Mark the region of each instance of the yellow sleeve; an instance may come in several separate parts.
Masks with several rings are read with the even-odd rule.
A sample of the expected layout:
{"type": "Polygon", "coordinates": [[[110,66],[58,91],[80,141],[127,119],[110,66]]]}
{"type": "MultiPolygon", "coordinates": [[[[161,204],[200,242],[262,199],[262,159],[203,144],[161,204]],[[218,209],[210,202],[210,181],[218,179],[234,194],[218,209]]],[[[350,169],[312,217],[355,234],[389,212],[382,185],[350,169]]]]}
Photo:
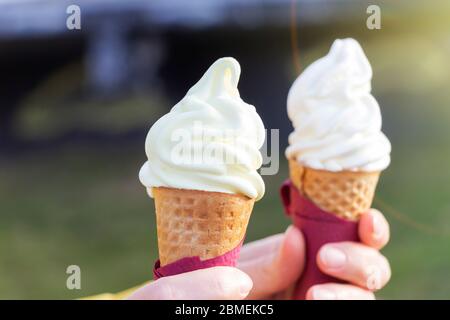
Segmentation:
{"type": "Polygon", "coordinates": [[[141,287],[147,283],[143,284],[117,293],[105,293],[87,297],[81,298],[81,300],[121,300],[125,299],[133,292],[141,287]]]}

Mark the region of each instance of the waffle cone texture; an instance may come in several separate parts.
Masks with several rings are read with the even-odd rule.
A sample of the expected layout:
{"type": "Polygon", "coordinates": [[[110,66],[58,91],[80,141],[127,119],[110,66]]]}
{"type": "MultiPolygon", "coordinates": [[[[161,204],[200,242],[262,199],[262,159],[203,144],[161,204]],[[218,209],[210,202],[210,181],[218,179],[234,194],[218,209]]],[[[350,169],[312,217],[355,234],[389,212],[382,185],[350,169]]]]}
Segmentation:
{"type": "Polygon", "coordinates": [[[371,206],[373,199],[380,172],[355,172],[347,171],[333,172],[313,169],[303,166],[295,160],[290,160],[289,165],[290,177],[292,182],[301,193],[312,201],[319,207],[324,210],[346,219],[355,221],[359,219],[360,215],[368,210],[371,206]]]}
{"type": "Polygon", "coordinates": [[[161,187],[152,189],[155,202],[159,255],[161,267],[186,257],[199,256],[202,261],[222,255],[238,246],[244,238],[255,200],[242,195],[161,187]]]}

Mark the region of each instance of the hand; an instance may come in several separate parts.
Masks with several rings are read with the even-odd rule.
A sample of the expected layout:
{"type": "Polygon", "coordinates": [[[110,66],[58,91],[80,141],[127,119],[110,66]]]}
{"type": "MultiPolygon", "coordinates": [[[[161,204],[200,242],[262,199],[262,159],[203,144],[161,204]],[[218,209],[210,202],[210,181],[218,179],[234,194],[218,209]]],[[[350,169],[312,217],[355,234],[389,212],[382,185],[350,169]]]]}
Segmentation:
{"type": "MultiPolygon", "coordinates": [[[[284,234],[280,234],[247,244],[242,248],[241,255],[237,268],[227,267],[217,267],[195,271],[179,275],[162,278],[139,289],[131,295],[129,299],[250,299],[273,298],[293,286],[302,273],[304,264],[305,248],[302,233],[296,228],[291,225],[284,234]]],[[[337,278],[347,281],[352,284],[327,284],[317,285],[308,290],[307,299],[374,299],[373,290],[383,287],[390,278],[390,270],[388,261],[376,250],[382,248],[389,240],[389,227],[382,214],[374,209],[361,217],[359,228],[359,235],[363,244],[347,242],[330,244],[325,245],[319,252],[317,262],[322,271],[337,278]],[[378,276],[374,281],[370,281],[374,268],[379,271],[378,276]]]]}
{"type": "MultiPolygon", "coordinates": [[[[377,251],[387,244],[389,237],[389,227],[387,222],[379,211],[373,209],[361,217],[359,225],[359,235],[362,243],[344,242],[324,245],[319,251],[317,258],[317,263],[322,272],[348,282],[347,284],[330,283],[312,286],[307,293],[307,299],[311,300],[334,299],[338,300],[353,299],[374,299],[373,291],[380,289],[389,281],[391,273],[388,261],[377,251]]],[[[303,237],[300,231],[292,226],[283,234],[277,235],[251,243],[243,247],[238,267],[252,278],[254,286],[247,298],[254,299],[287,297],[283,292],[290,290],[300,276],[303,270],[305,251],[303,237]]]]}
{"type": "Polygon", "coordinates": [[[391,274],[389,263],[385,257],[380,254],[378,250],[385,246],[389,240],[389,227],[387,221],[379,211],[373,209],[368,213],[362,216],[359,225],[359,235],[361,243],[344,242],[324,245],[319,251],[317,259],[317,263],[320,269],[325,273],[350,283],[351,284],[329,284],[317,285],[311,288],[307,294],[307,299],[313,300],[328,299],[346,300],[351,299],[375,299],[373,291],[379,290],[386,285],[390,278],[391,274]]]}
{"type": "Polygon", "coordinates": [[[149,300],[241,300],[248,296],[253,284],[251,279],[248,275],[236,268],[230,267],[212,267],[214,268],[203,269],[177,275],[165,277],[161,278],[142,287],[133,293],[128,299],[149,300]]]}

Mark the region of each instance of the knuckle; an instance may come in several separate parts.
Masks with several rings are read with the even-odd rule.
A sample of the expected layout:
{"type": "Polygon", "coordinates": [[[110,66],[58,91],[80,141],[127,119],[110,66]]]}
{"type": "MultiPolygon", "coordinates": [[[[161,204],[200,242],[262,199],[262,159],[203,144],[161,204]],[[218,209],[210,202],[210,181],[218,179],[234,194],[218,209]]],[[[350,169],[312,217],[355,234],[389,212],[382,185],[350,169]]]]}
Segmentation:
{"type": "Polygon", "coordinates": [[[390,280],[391,276],[391,269],[390,264],[387,258],[386,257],[381,255],[382,262],[383,266],[384,274],[385,275],[384,284],[385,284],[390,280]]]}
{"type": "Polygon", "coordinates": [[[380,289],[386,285],[390,278],[390,268],[388,260],[380,254],[378,256],[374,263],[369,265],[364,268],[363,278],[365,282],[365,287],[371,291],[376,291],[380,289]]]}

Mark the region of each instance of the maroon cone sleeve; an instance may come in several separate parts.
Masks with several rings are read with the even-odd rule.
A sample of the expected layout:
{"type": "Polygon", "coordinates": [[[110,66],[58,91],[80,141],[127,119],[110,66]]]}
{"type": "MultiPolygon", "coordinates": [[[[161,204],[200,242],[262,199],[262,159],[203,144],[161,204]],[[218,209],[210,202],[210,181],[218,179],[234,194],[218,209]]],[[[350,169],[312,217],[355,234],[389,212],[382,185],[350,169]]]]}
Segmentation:
{"type": "Polygon", "coordinates": [[[231,250],[220,256],[205,260],[201,260],[199,256],[189,257],[183,258],[171,263],[161,267],[158,259],[154,266],[153,273],[155,281],[156,280],[162,277],[174,275],[192,271],[202,269],[218,266],[236,266],[237,261],[243,241],[235,248],[231,250]]]}
{"type": "Polygon", "coordinates": [[[322,273],[319,269],[316,263],[316,257],[319,250],[326,243],[346,241],[355,241],[359,242],[358,229],[358,222],[351,221],[340,218],[333,214],[322,210],[311,201],[299,193],[297,189],[290,180],[286,180],[281,187],[280,192],[281,197],[286,214],[290,216],[294,225],[302,231],[305,238],[306,246],[306,256],[305,267],[302,275],[297,284],[293,293],[293,299],[301,300],[305,299],[307,291],[313,285],[330,282],[338,282],[342,283],[342,281],[322,273]]]}

